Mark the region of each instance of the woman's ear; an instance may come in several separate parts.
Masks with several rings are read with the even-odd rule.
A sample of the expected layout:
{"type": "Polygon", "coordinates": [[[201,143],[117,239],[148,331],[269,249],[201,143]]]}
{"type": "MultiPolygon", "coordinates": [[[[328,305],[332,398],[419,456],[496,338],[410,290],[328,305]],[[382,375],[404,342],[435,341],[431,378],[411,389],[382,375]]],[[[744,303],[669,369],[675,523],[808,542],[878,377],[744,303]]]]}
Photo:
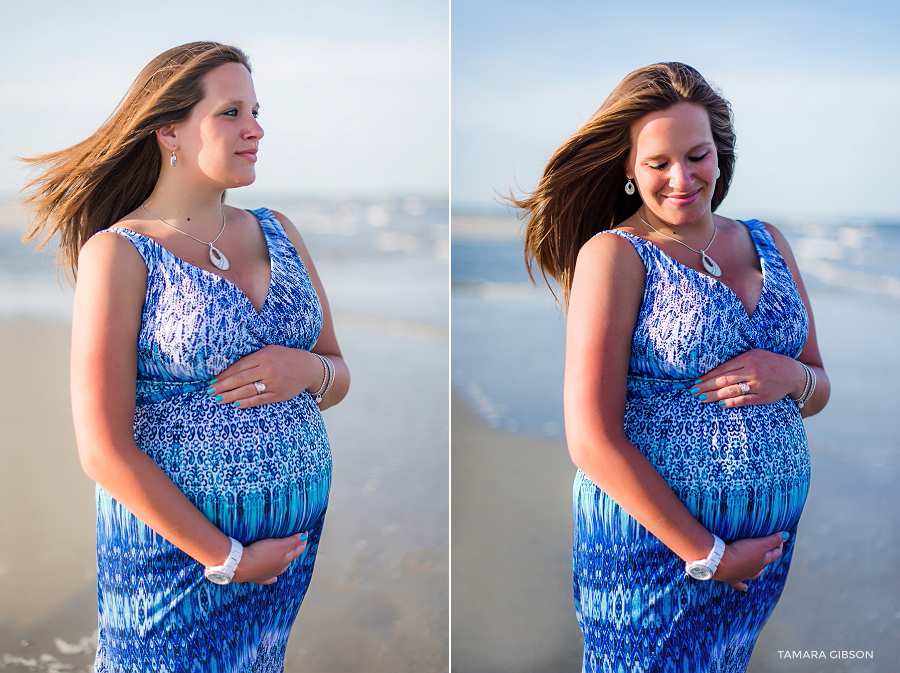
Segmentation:
{"type": "Polygon", "coordinates": [[[155,133],[158,141],[165,150],[173,152],[178,150],[178,143],[176,130],[173,125],[168,125],[156,130],[155,133]]]}
{"type": "Polygon", "coordinates": [[[634,149],[633,145],[629,150],[625,160],[623,168],[626,179],[631,180],[635,180],[635,166],[634,149]]]}

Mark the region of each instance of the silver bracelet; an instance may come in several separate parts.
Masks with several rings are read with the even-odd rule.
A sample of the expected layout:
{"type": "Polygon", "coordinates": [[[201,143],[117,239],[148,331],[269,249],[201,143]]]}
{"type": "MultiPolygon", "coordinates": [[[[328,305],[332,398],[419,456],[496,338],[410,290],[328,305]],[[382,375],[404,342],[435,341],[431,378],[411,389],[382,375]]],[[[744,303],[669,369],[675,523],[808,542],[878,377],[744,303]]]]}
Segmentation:
{"type": "Polygon", "coordinates": [[[788,397],[789,399],[796,404],[798,409],[802,409],[803,407],[810,397],[815,386],[815,375],[811,368],[801,362],[800,365],[804,368],[805,374],[805,384],[801,395],[796,399],[788,397]]]}
{"type": "Polygon", "coordinates": [[[324,396],[329,390],[334,382],[335,374],[334,366],[330,359],[324,356],[314,353],[313,354],[323,363],[324,369],[324,375],[323,382],[319,389],[312,395],[317,405],[320,404],[324,396]]]}
{"type": "Polygon", "coordinates": [[[322,383],[315,393],[311,394],[318,404],[327,387],[329,376],[329,367],[324,357],[316,353],[311,353],[319,359],[323,366],[323,379],[322,383]]]}
{"type": "Polygon", "coordinates": [[[811,377],[811,384],[809,390],[807,394],[803,399],[798,408],[802,408],[805,403],[809,401],[813,394],[816,386],[816,376],[815,372],[811,367],[807,367],[808,370],[811,377]]]}
{"type": "Polygon", "coordinates": [[[315,397],[316,403],[320,404],[324,396],[330,389],[334,381],[335,375],[335,371],[334,366],[330,359],[324,356],[320,356],[325,364],[328,370],[327,384],[321,394],[315,397]]]}
{"type": "Polygon", "coordinates": [[[335,369],[332,361],[328,357],[324,356],[323,357],[329,368],[329,380],[323,395],[329,391],[333,384],[335,379],[335,369]]]}

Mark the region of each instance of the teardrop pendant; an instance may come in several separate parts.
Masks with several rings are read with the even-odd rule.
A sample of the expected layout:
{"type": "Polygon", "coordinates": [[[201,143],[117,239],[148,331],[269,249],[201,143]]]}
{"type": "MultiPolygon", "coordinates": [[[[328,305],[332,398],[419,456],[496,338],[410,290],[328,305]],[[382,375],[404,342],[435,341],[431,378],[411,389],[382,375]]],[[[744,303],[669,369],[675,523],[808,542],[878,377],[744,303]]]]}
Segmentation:
{"type": "Polygon", "coordinates": [[[705,251],[701,251],[702,264],[708,273],[717,278],[721,276],[721,269],[717,264],[705,251]]]}
{"type": "Polygon", "coordinates": [[[210,259],[213,265],[222,270],[228,270],[230,266],[229,261],[222,252],[211,244],[209,244],[210,252],[210,259]]]}

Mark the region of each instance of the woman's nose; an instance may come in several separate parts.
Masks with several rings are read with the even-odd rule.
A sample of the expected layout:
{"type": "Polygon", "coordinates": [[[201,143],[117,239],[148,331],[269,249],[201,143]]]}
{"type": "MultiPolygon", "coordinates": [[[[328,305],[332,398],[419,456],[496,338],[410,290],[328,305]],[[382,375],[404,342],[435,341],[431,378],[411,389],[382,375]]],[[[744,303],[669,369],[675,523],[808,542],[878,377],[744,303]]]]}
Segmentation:
{"type": "Polygon", "coordinates": [[[676,162],[672,164],[669,176],[669,186],[674,189],[685,190],[691,186],[692,180],[688,170],[683,164],[676,162]]]}
{"type": "Polygon", "coordinates": [[[245,137],[248,139],[253,139],[257,140],[261,139],[264,135],[264,131],[258,121],[254,117],[252,122],[245,132],[245,137]]]}

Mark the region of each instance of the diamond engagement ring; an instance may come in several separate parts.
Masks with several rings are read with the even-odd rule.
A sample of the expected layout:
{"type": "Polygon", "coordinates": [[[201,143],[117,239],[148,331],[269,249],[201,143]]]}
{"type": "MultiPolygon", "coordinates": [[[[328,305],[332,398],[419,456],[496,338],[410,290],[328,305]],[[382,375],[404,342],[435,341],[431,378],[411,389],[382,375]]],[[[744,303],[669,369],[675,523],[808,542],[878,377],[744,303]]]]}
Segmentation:
{"type": "Polygon", "coordinates": [[[750,392],[750,387],[747,383],[742,381],[738,384],[742,395],[746,395],[750,392]]]}
{"type": "Polygon", "coordinates": [[[256,381],[252,384],[256,387],[257,394],[261,394],[265,392],[266,388],[265,384],[260,381],[256,381]]]}

